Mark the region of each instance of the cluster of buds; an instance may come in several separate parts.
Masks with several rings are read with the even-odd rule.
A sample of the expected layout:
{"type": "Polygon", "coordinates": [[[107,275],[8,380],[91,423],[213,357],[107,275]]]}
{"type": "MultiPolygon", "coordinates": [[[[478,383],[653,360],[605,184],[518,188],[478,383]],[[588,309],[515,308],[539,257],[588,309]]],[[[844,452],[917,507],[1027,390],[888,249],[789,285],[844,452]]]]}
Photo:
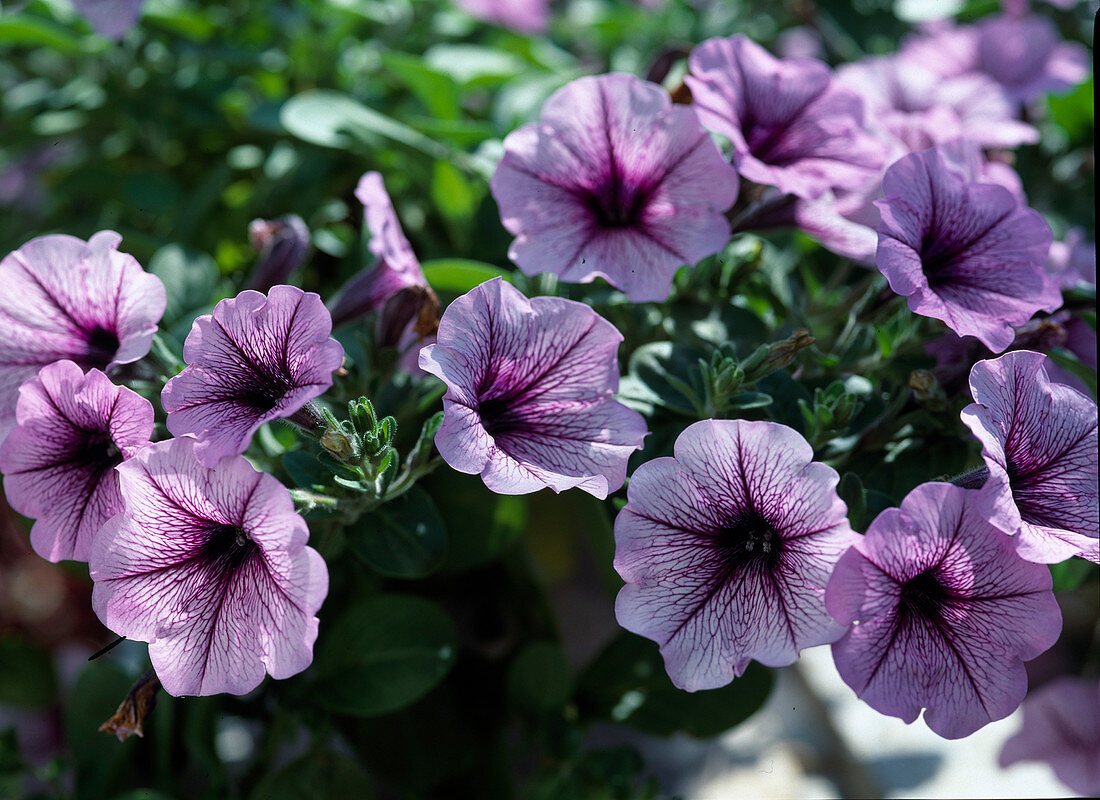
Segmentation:
{"type": "MultiPolygon", "coordinates": [[[[403,494],[414,485],[417,479],[433,467],[432,450],[434,437],[442,422],[442,412],[438,413],[424,423],[416,442],[403,459],[394,445],[398,425],[392,416],[379,417],[372,402],[365,396],[348,403],[347,420],[340,420],[328,409],[319,410],[325,426],[318,437],[321,449],[315,461],[330,473],[332,483],[353,493],[354,501],[339,504],[340,511],[351,517],[357,517],[362,513],[403,494]]],[[[298,491],[294,495],[307,512],[319,506],[331,506],[333,498],[326,498],[313,491],[298,491]]]]}
{"type": "Polygon", "coordinates": [[[850,392],[844,381],[837,380],[824,389],[815,388],[812,405],[799,398],[798,404],[803,418],[807,439],[816,450],[830,440],[833,436],[846,430],[863,407],[863,402],[857,394],[850,392]]]}
{"type": "Polygon", "coordinates": [[[695,393],[690,398],[696,406],[701,418],[716,418],[731,410],[741,410],[767,405],[772,398],[758,392],[745,390],[762,378],[792,363],[800,352],[814,343],[814,339],[805,328],[800,328],[784,340],[762,345],[740,362],[729,347],[723,346],[714,351],[709,362],[699,359],[699,367],[702,378],[703,394],[702,403],[695,393]]]}

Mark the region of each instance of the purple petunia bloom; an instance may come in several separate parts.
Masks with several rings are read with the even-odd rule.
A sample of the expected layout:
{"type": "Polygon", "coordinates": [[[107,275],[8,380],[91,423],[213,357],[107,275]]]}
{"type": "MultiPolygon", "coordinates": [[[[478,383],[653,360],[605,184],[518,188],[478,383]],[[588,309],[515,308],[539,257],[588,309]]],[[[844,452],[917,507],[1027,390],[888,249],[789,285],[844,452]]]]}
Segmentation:
{"type": "Polygon", "coordinates": [[[1018,537],[1018,550],[1025,559],[1052,564],[1078,554],[1100,564],[1100,514],[1097,484],[1098,472],[1097,403],[1066,385],[1050,382],[1044,368],[1045,356],[1021,349],[995,359],[978,362],[971,371],[970,386],[975,403],[962,410],[962,419],[983,445],[982,453],[990,475],[978,494],[981,510],[998,529],[1018,537]]]}
{"type": "Polygon", "coordinates": [[[622,335],[609,323],[582,303],[551,297],[528,298],[498,277],[477,287],[450,304],[441,318],[437,343],[421,350],[419,367],[443,380],[449,388],[443,398],[444,420],[434,442],[449,466],[466,474],[480,474],[487,488],[502,494],[524,494],[549,486],[556,492],[577,487],[601,499],[624,483],[629,453],[640,448],[647,429],[641,415],[612,399],[620,378],[616,356],[622,335]]]}
{"type": "Polygon", "coordinates": [[[291,417],[312,399],[324,393],[332,383],[332,372],[342,364],[343,348],[329,336],[332,322],[318,295],[291,286],[274,286],[267,295],[248,290],[218,303],[212,314],[198,316],[186,341],[183,355],[189,366],[167,383],[161,395],[169,429],[176,436],[192,434],[199,440],[194,452],[203,465],[214,466],[221,457],[245,452],[255,431],[266,421],[291,417]]]}
{"type": "Polygon", "coordinates": [[[333,324],[337,326],[381,310],[391,297],[404,289],[428,285],[411,245],[404,234],[380,174],[376,172],[367,172],[360,180],[355,193],[357,199],[363,204],[366,224],[370,234],[369,248],[376,261],[349,280],[329,303],[333,324]]]}
{"type": "Polygon", "coordinates": [[[732,140],[733,164],[746,179],[811,200],[832,188],[854,189],[879,171],[886,155],[884,145],[864,130],[862,100],[853,92],[838,85],[826,64],[812,59],[778,59],[741,34],[729,38],[708,40],[695,47],[690,57],[690,74],[684,77],[703,125],[732,140]]]}
{"type": "Polygon", "coordinates": [[[723,249],[730,239],[730,227],[723,214],[737,199],[738,178],[690,108],[672,104],[668,93],[659,86],[623,73],[577,79],[553,94],[542,108],[541,122],[517,129],[504,140],[505,153],[490,183],[505,228],[516,236],[508,255],[526,274],[554,273],[567,281],[587,282],[601,276],[636,301],[662,301],[667,298],[673,274],[683,264],[691,265],[723,249]]]}
{"type": "Polygon", "coordinates": [[[842,553],[858,539],[846,519],[846,506],[837,494],[838,475],[832,468],[813,461],[812,447],[794,431],[777,423],[736,420],[709,420],[690,425],[675,441],[675,457],[650,460],[635,471],[628,487],[628,502],[615,521],[615,568],[626,583],[616,600],[616,616],[622,627],[658,642],[672,683],[689,691],[720,687],[742,673],[752,658],[770,667],[792,664],[804,648],[834,641],[845,632],[827,613],[822,600],[829,574],[842,553]]]}
{"type": "Polygon", "coordinates": [[[86,374],[72,361],[58,361],[43,368],[37,376],[21,385],[17,411],[17,424],[0,447],[0,470],[4,475],[4,491],[13,509],[36,520],[31,532],[31,544],[36,553],[54,563],[64,559],[87,561],[93,537],[104,522],[122,509],[118,478],[113,468],[149,442],[153,429],[153,408],[148,401],[127,388],[114,385],[105,374],[93,368],[86,374]]]}
{"type": "Polygon", "coordinates": [[[1045,266],[1047,273],[1053,277],[1063,289],[1072,288],[1081,283],[1096,286],[1096,248],[1095,243],[1087,241],[1081,228],[1073,228],[1068,231],[1062,241],[1052,243],[1045,266]]]}
{"type": "Polygon", "coordinates": [[[525,33],[539,33],[546,30],[549,19],[549,0],[455,0],[458,5],[475,18],[525,33]]]}
{"type": "Polygon", "coordinates": [[[98,34],[110,39],[119,39],[136,24],[140,17],[145,0],[72,0],[77,10],[91,25],[98,34]]]}
{"type": "Polygon", "coordinates": [[[315,615],[328,591],[328,571],[320,555],[307,545],[307,523],[295,512],[289,492],[271,476],[257,471],[242,457],[225,458],[212,470],[201,465],[195,456],[196,442],[186,438],[161,441],[144,449],[118,467],[125,511],[108,521],[94,541],[90,561],[93,609],[106,626],[121,636],[149,643],[149,657],[165,690],[174,695],[244,694],[259,685],[266,672],[278,680],[298,673],[310,665],[319,623],[315,615]]]}
{"type": "Polygon", "coordinates": [[[942,146],[903,157],[887,170],[883,180],[884,199],[875,202],[881,215],[876,263],[894,291],[906,297],[912,312],[940,319],[959,335],[973,335],[995,352],[1004,350],[1013,340],[1013,326],[1023,325],[1037,310],[1055,311],[1063,302],[1056,283],[1042,270],[1051,241],[1051,231],[1039,213],[1023,206],[1002,186],[974,182],[949,148],[942,146]]]}
{"type": "MultiPolygon", "coordinates": [[[[1050,316],[1037,317],[1015,329],[1015,337],[1008,350],[1031,350],[1045,353],[1060,346],[1076,356],[1081,363],[1095,371],[1097,362],[1097,337],[1085,320],[1061,309],[1050,316]]],[[[994,354],[973,337],[960,337],[947,329],[942,338],[924,346],[925,351],[936,359],[935,371],[938,380],[948,394],[969,393],[967,383],[971,367],[980,360],[993,358],[994,354]]],[[[1061,368],[1056,362],[1048,360],[1044,365],[1050,379],[1088,393],[1090,388],[1079,377],[1061,368]]]]}
{"type": "Polygon", "coordinates": [[[996,82],[982,74],[969,74],[945,78],[920,65],[890,56],[877,56],[841,66],[837,73],[838,81],[864,98],[869,120],[886,135],[902,142],[906,152],[917,151],[961,137],[983,146],[1009,148],[1038,141],[1039,133],[1034,127],[1016,119],[1016,107],[996,82]]]}
{"type": "Polygon", "coordinates": [[[1008,538],[987,522],[974,502],[975,492],[943,483],[925,483],[912,490],[898,508],[885,509],[872,523],[866,534],[838,561],[825,593],[826,608],[839,623],[851,626],[845,636],[832,645],[835,663],[843,680],[873,709],[911,724],[922,711],[928,728],[947,739],[964,738],[989,722],[1008,716],[1024,698],[1028,681],[1023,664],[1055,644],[1061,629],[1061,614],[1051,589],[1052,579],[1047,568],[1020,559],[1008,538]]]}
{"type": "Polygon", "coordinates": [[[1023,704],[1023,721],[1021,730],[1005,742],[999,757],[999,766],[1006,767],[1021,761],[1041,760],[1049,763],[1058,779],[1072,790],[1086,797],[1100,796],[1100,682],[1095,678],[1078,678],[1063,675],[1029,694],[1023,704]]]}
{"type": "Polygon", "coordinates": [[[265,292],[275,285],[286,283],[289,278],[305,261],[311,249],[310,231],[301,217],[291,214],[274,220],[254,219],[249,226],[249,237],[251,245],[260,253],[260,258],[249,279],[248,288],[258,291],[265,292]]]}
{"type": "Polygon", "coordinates": [[[100,231],[87,242],[67,235],[51,235],[35,238],[0,261],[0,356],[0,440],[14,424],[18,386],[48,364],[66,358],[85,368],[106,370],[141,359],[149,349],[167,302],[164,287],[158,277],[145,273],[134,258],[117,250],[121,237],[113,231],[100,231]]]}
{"type": "MultiPolygon", "coordinates": [[[[775,195],[762,212],[755,212],[736,225],[737,230],[765,230],[772,227],[796,227],[811,235],[832,252],[865,264],[874,265],[878,242],[876,228],[880,222],[880,215],[874,201],[882,197],[882,176],[878,175],[856,190],[834,192],[810,201],[790,195],[775,195]]],[[[940,151],[968,180],[1004,186],[1021,204],[1026,203],[1019,177],[1007,164],[986,160],[979,149],[969,142],[954,140],[940,145],[940,151]]],[[[895,161],[908,153],[908,144],[887,134],[882,137],[891,144],[890,160],[895,161]]]]}
{"type": "Polygon", "coordinates": [[[1064,91],[1082,82],[1088,75],[1089,52],[1082,45],[1063,41],[1057,29],[1051,21],[1040,16],[1003,14],[987,17],[975,25],[961,26],[941,25],[930,34],[910,39],[901,50],[899,56],[903,61],[921,66],[947,78],[983,73],[997,82],[1015,103],[1027,103],[1046,93],[1064,91]]]}
{"type": "Polygon", "coordinates": [[[362,176],[355,194],[364,207],[366,225],[370,233],[369,249],[375,257],[375,262],[351,278],[328,304],[335,326],[350,323],[370,314],[376,314],[375,332],[377,345],[396,348],[405,355],[399,365],[408,372],[418,372],[417,357],[420,346],[433,342],[439,318],[439,301],[428,284],[410,243],[405,236],[380,174],[371,171],[362,176]]]}

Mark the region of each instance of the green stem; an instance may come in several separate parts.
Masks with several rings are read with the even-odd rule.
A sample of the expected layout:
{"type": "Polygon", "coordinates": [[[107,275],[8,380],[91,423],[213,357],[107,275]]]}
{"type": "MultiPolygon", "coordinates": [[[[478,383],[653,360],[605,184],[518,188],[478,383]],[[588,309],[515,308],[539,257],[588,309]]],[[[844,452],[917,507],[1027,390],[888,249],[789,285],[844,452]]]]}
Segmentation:
{"type": "Polygon", "coordinates": [[[441,457],[437,456],[422,464],[411,467],[407,465],[386,491],[383,502],[387,502],[396,498],[410,490],[418,480],[434,471],[443,461],[441,457]]]}
{"type": "Polygon", "coordinates": [[[308,511],[317,508],[335,509],[339,507],[341,499],[304,489],[291,489],[290,493],[299,511],[308,511]]]}
{"type": "Polygon", "coordinates": [[[167,343],[161,333],[157,332],[153,337],[150,348],[149,355],[159,368],[163,383],[173,377],[186,367],[180,356],[167,343]]]}

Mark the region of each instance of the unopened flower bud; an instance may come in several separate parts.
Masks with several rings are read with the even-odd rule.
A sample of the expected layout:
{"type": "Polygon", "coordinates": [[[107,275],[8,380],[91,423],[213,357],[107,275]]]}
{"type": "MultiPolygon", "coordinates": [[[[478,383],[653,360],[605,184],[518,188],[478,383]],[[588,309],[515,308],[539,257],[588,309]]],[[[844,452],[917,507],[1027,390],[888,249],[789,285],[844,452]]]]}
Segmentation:
{"type": "Polygon", "coordinates": [[[907,383],[914,393],[914,397],[919,403],[934,409],[941,409],[946,407],[946,396],[933,373],[928,370],[919,369],[911,372],[907,383]]]}
{"type": "Polygon", "coordinates": [[[377,341],[379,345],[391,347],[398,345],[405,330],[411,322],[419,340],[435,334],[437,329],[440,313],[440,305],[437,297],[432,289],[425,285],[414,285],[402,288],[388,297],[384,304],[377,323],[377,341]]]}
{"type": "Polygon", "coordinates": [[[322,447],[339,459],[343,460],[347,460],[355,456],[356,447],[352,438],[340,430],[329,428],[322,434],[320,442],[322,447]]]}
{"type": "Polygon", "coordinates": [[[273,220],[255,219],[249,226],[249,238],[252,245],[260,254],[260,260],[254,270],[249,283],[249,288],[263,292],[275,285],[285,283],[307,258],[311,245],[310,232],[304,221],[298,215],[289,215],[273,220]]]}

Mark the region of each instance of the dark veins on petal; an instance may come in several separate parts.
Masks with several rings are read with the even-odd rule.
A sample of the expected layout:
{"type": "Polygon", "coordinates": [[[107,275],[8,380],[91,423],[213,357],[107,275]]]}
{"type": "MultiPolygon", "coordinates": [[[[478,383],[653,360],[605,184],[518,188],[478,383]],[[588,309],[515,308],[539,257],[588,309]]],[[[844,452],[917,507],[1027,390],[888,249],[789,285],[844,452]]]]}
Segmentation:
{"type": "Polygon", "coordinates": [[[920,255],[923,271],[932,289],[940,288],[949,284],[968,283],[966,270],[959,267],[965,267],[967,259],[983,252],[982,240],[995,228],[1002,223],[1011,212],[1007,211],[982,230],[961,239],[952,238],[950,231],[942,230],[935,217],[935,204],[932,205],[933,217],[930,225],[921,242],[920,255]]]}
{"type": "Polygon", "coordinates": [[[718,532],[718,544],[724,561],[731,570],[750,567],[766,570],[774,569],[780,563],[783,550],[783,541],[771,523],[755,510],[750,510],[728,521],[725,527],[718,532]]]}
{"type": "Polygon", "coordinates": [[[87,333],[87,343],[85,357],[87,365],[103,369],[113,360],[120,346],[120,342],[116,333],[101,326],[97,326],[87,333]]]}
{"type": "MultiPolygon", "coordinates": [[[[218,325],[228,344],[236,354],[238,362],[224,372],[221,386],[211,391],[210,399],[231,400],[243,407],[263,414],[274,408],[297,385],[287,365],[286,349],[289,344],[289,334],[283,337],[280,349],[272,349],[264,354],[259,361],[255,360],[241,347],[216,317],[213,321],[218,325]]],[[[297,307],[294,313],[295,318],[298,312],[297,307]]],[[[293,317],[290,323],[291,328],[294,322],[293,317]]]]}

